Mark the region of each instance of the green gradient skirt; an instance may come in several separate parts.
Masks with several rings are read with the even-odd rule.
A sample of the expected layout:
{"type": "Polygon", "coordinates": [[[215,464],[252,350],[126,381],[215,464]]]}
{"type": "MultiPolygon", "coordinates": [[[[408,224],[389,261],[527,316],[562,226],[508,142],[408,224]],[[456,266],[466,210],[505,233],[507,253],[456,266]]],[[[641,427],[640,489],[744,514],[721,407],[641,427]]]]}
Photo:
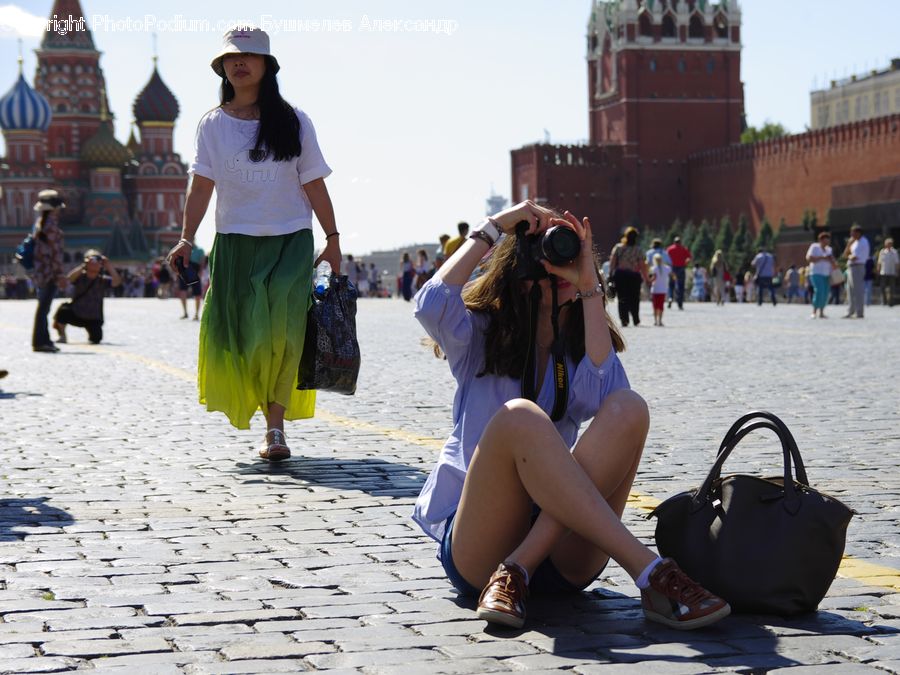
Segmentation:
{"type": "Polygon", "coordinates": [[[262,237],[233,234],[217,234],[209,257],[210,283],[201,320],[198,376],[199,398],[209,411],[223,411],[235,428],[248,429],[251,416],[271,402],[285,406],[285,419],[292,420],[313,417],[315,407],[315,391],[298,391],[296,387],[310,301],[313,254],[313,236],[311,230],[305,229],[287,235],[262,237]]]}

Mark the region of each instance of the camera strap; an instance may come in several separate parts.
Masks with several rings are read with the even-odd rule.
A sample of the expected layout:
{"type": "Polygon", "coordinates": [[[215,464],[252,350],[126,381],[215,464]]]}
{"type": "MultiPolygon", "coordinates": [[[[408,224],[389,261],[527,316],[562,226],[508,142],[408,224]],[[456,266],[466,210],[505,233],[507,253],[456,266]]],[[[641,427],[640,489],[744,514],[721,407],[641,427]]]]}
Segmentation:
{"type": "MultiPolygon", "coordinates": [[[[554,361],[553,373],[554,385],[554,404],[550,417],[553,422],[561,420],[567,408],[568,390],[568,373],[565,361],[565,347],[559,332],[559,316],[560,308],[558,303],[557,282],[556,277],[551,275],[550,279],[551,283],[552,302],[551,321],[553,329],[553,340],[550,351],[554,361]]],[[[529,342],[522,379],[522,397],[536,403],[536,372],[537,360],[536,347],[537,319],[541,297],[541,291],[538,283],[534,281],[529,296],[529,342]]]]}

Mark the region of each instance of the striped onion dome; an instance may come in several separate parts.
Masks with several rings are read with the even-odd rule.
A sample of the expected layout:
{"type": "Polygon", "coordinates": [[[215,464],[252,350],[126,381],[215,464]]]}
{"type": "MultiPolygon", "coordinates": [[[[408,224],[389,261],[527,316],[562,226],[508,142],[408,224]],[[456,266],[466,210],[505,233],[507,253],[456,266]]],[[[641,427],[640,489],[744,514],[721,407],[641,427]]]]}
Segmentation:
{"type": "Polygon", "coordinates": [[[179,105],[174,95],[161,79],[155,64],[153,72],[148,83],[136,98],[133,107],[134,118],[139,122],[153,121],[168,122],[174,122],[179,113],[179,105]]]}
{"type": "Polygon", "coordinates": [[[14,85],[0,100],[0,128],[7,130],[35,130],[46,131],[49,126],[51,118],[51,106],[45,97],[29,86],[20,71],[19,77],[14,85]]]}

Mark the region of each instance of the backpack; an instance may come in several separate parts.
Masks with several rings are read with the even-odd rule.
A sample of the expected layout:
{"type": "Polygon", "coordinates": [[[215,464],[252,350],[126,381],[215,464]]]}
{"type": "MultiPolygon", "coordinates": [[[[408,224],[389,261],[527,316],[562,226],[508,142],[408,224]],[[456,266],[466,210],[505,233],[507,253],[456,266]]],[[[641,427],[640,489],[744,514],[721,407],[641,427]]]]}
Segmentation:
{"type": "Polygon", "coordinates": [[[14,255],[16,259],[23,267],[27,271],[31,271],[34,267],[35,237],[30,233],[17,247],[14,255]]]}

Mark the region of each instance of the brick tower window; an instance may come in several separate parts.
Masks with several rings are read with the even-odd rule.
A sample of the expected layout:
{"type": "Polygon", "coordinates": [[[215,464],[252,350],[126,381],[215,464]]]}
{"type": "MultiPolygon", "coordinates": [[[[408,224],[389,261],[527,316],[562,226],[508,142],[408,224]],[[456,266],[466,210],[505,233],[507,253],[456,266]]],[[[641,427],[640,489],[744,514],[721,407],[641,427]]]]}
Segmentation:
{"type": "Polygon", "coordinates": [[[664,15],[662,22],[662,31],[661,33],[663,38],[676,38],[676,23],[672,14],[669,12],[664,15]]]}
{"type": "Polygon", "coordinates": [[[727,39],[728,35],[728,25],[726,17],[721,12],[715,16],[714,25],[715,33],[717,38],[727,39]]]}
{"type": "Polygon", "coordinates": [[[642,10],[639,15],[639,35],[645,37],[652,37],[652,24],[649,12],[642,10]]]}
{"type": "Polygon", "coordinates": [[[690,17],[688,36],[692,39],[704,39],[704,29],[702,21],[699,14],[695,13],[690,17]]]}

